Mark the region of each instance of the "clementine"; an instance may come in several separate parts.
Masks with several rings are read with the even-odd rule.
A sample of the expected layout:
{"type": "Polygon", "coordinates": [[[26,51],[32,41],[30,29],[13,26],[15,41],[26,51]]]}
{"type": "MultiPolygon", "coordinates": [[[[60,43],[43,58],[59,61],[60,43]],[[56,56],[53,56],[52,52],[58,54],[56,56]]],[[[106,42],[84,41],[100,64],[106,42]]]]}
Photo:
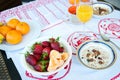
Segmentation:
{"type": "Polygon", "coordinates": [[[21,22],[17,24],[16,29],[17,30],[21,32],[23,36],[24,35],[27,34],[30,30],[30,26],[25,22],[21,22]]]}
{"type": "Polygon", "coordinates": [[[69,0],[69,3],[73,5],[76,4],[78,4],[80,0],[69,0]],[[76,1],[76,2],[75,3],[75,1],[76,1]]]}
{"type": "Polygon", "coordinates": [[[82,2],[89,2],[89,0],[82,0],[82,2]]]}
{"type": "Polygon", "coordinates": [[[16,26],[20,21],[18,19],[12,18],[14,19],[10,19],[7,23],[7,25],[14,29],[16,28],[16,26]]]}
{"type": "Polygon", "coordinates": [[[6,36],[6,41],[10,44],[17,44],[21,42],[22,40],[22,35],[19,31],[15,30],[12,30],[8,32],[6,36]]]}
{"type": "Polygon", "coordinates": [[[76,14],[76,6],[71,6],[68,8],[68,12],[72,14],[76,14]]]}
{"type": "Polygon", "coordinates": [[[4,25],[0,27],[0,33],[5,37],[7,33],[11,30],[13,29],[9,27],[10,26],[4,25]]]}

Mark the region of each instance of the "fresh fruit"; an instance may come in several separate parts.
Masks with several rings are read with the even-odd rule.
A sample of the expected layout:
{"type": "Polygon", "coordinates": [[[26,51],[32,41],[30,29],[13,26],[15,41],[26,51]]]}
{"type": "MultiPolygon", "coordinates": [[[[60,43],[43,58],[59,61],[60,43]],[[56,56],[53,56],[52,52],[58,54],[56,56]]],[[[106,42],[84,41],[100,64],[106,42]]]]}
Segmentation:
{"type": "Polygon", "coordinates": [[[51,70],[51,68],[48,66],[52,65],[53,64],[54,69],[56,69],[60,67],[60,66],[64,64],[64,63],[68,57],[68,54],[67,56],[68,52],[66,55],[64,51],[65,51],[63,45],[61,45],[61,43],[59,41],[59,36],[58,38],[54,39],[56,38],[49,38],[49,39],[48,41],[36,42],[32,45],[30,49],[31,49],[30,54],[28,50],[26,56],[26,62],[27,62],[37,71],[42,72],[46,72],[51,70]],[[56,63],[60,65],[58,65],[54,64],[54,62],[58,62],[56,63]],[[53,56],[54,60],[50,59],[51,58],[52,58],[53,56]],[[59,54],[57,54],[53,52],[57,52],[59,54]],[[32,59],[31,57],[30,55],[32,55],[32,59]],[[52,51],[52,56],[51,54],[52,51]],[[52,60],[52,64],[51,62],[52,60]],[[49,67],[49,69],[47,68],[49,67]]]}
{"type": "Polygon", "coordinates": [[[15,30],[12,30],[8,32],[6,36],[6,41],[10,44],[17,44],[21,42],[22,40],[22,35],[19,31],[15,30]]]}
{"type": "Polygon", "coordinates": [[[23,35],[27,34],[30,30],[30,26],[25,22],[19,22],[16,26],[16,30],[20,31],[22,34],[23,35]]]}
{"type": "Polygon", "coordinates": [[[35,66],[37,63],[37,61],[35,57],[31,54],[27,56],[26,59],[26,60],[30,65],[35,66]]]}
{"type": "Polygon", "coordinates": [[[59,52],[62,52],[60,53],[64,52],[64,47],[60,47],[59,50],[59,52]]]}
{"type": "Polygon", "coordinates": [[[48,41],[44,41],[40,44],[44,47],[49,47],[50,46],[50,42],[48,41]]]}
{"type": "Polygon", "coordinates": [[[10,19],[7,23],[8,26],[14,29],[16,28],[16,26],[20,21],[18,19],[14,18],[12,19],[10,19]]]}
{"type": "Polygon", "coordinates": [[[0,45],[2,43],[5,38],[4,37],[0,32],[0,45]]]}
{"type": "Polygon", "coordinates": [[[55,50],[59,51],[60,46],[59,42],[52,42],[51,44],[51,48],[55,50]]]}
{"type": "Polygon", "coordinates": [[[41,59],[42,61],[47,60],[49,60],[49,54],[44,52],[43,51],[41,59]]]}
{"type": "Polygon", "coordinates": [[[49,61],[41,61],[37,63],[38,64],[34,66],[34,69],[37,71],[42,72],[46,72],[47,70],[48,65],[49,61]]]}
{"type": "Polygon", "coordinates": [[[42,50],[43,54],[45,52],[46,54],[47,52],[49,56],[51,49],[50,47],[46,47],[42,50]]]}
{"type": "Polygon", "coordinates": [[[11,30],[13,29],[7,26],[8,25],[4,25],[0,27],[0,33],[5,37],[7,33],[11,30]]]}
{"type": "MultiPolygon", "coordinates": [[[[14,19],[10,19],[7,23],[4,23],[0,22],[0,34],[4,36],[5,41],[9,43],[10,44],[17,44],[21,42],[22,40],[22,35],[23,35],[27,34],[30,30],[30,26],[25,22],[22,22],[15,18],[12,18],[14,19]],[[14,30],[16,31],[11,31],[14,30]]],[[[2,41],[3,40],[0,41],[1,43],[2,41]]]]}
{"type": "Polygon", "coordinates": [[[42,53],[43,48],[42,45],[38,44],[35,44],[34,51],[33,49],[33,54],[36,54],[41,55],[42,53]]]}
{"type": "Polygon", "coordinates": [[[50,38],[49,41],[52,42],[50,43],[55,42],[55,38],[50,38]]]}
{"type": "Polygon", "coordinates": [[[43,68],[41,64],[38,64],[34,66],[34,68],[36,71],[43,72],[43,68]]]}
{"type": "Polygon", "coordinates": [[[68,12],[72,14],[76,14],[76,6],[71,6],[68,8],[68,12]]]}
{"type": "Polygon", "coordinates": [[[69,0],[69,3],[73,5],[76,4],[78,4],[80,0],[69,0]]]}
{"type": "Polygon", "coordinates": [[[41,55],[35,54],[34,53],[34,58],[35,56],[36,60],[40,60],[41,55]]]}
{"type": "Polygon", "coordinates": [[[82,2],[89,2],[91,0],[82,0],[82,2]]]}

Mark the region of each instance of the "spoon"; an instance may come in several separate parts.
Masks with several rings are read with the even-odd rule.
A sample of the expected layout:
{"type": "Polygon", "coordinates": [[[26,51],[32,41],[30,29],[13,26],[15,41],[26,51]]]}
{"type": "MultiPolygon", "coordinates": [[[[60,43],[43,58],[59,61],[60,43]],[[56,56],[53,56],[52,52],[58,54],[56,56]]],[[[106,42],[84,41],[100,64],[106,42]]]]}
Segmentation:
{"type": "Polygon", "coordinates": [[[107,42],[110,42],[114,45],[120,50],[120,47],[114,43],[114,42],[109,39],[111,38],[109,38],[104,34],[100,33],[102,39],[107,42]]]}

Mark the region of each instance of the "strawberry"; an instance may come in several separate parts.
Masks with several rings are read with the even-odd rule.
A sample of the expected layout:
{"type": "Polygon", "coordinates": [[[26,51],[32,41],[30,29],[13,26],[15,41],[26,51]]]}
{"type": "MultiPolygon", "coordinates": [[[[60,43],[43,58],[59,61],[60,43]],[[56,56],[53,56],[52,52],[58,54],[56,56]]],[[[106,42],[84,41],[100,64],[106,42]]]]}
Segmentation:
{"type": "Polygon", "coordinates": [[[51,48],[55,50],[59,51],[60,46],[59,42],[52,42],[51,44],[51,48]]]}
{"type": "Polygon", "coordinates": [[[49,41],[52,42],[50,43],[55,42],[55,38],[50,38],[49,41]]]}
{"type": "Polygon", "coordinates": [[[43,47],[49,47],[50,46],[50,42],[48,41],[44,41],[41,43],[43,47]]]}
{"type": "Polygon", "coordinates": [[[42,53],[43,48],[40,44],[36,44],[33,50],[33,54],[36,54],[41,55],[42,53]]]}
{"type": "Polygon", "coordinates": [[[36,71],[43,72],[42,67],[42,65],[38,64],[34,66],[33,66],[36,71]]]}
{"type": "Polygon", "coordinates": [[[38,62],[39,58],[40,60],[41,55],[35,54],[34,55],[34,56],[38,62]]]}
{"type": "Polygon", "coordinates": [[[49,54],[45,52],[43,53],[42,54],[41,60],[49,60],[49,54]]]}
{"type": "Polygon", "coordinates": [[[31,54],[27,56],[26,55],[26,60],[29,64],[33,66],[37,64],[37,61],[35,57],[33,57],[35,56],[31,54]]]}
{"type": "Polygon", "coordinates": [[[51,49],[51,47],[47,47],[45,48],[44,48],[42,52],[44,53],[44,52],[48,53],[49,56],[51,49]]]}
{"type": "Polygon", "coordinates": [[[59,50],[59,52],[63,52],[64,51],[64,47],[60,47],[59,50]]]}
{"type": "Polygon", "coordinates": [[[38,62],[38,64],[34,66],[33,66],[36,71],[42,72],[46,72],[47,70],[46,62],[43,61],[42,63],[40,62],[38,62]]]}

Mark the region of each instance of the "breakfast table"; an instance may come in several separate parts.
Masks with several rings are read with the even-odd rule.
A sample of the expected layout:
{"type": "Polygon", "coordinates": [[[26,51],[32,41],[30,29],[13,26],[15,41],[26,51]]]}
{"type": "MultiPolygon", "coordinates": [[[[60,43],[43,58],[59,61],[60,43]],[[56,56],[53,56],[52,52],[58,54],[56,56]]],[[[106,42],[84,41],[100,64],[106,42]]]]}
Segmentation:
{"type": "Polygon", "coordinates": [[[72,23],[69,16],[68,9],[69,5],[68,0],[35,0],[37,1],[32,1],[28,3],[26,3],[20,6],[0,12],[0,20],[1,22],[5,22],[12,18],[16,18],[20,20],[29,20],[33,22],[34,26],[31,30],[37,27],[36,32],[35,30],[36,35],[33,35],[35,34],[29,36],[28,40],[26,41],[27,45],[28,43],[37,38],[47,36],[51,37],[54,36],[59,36],[63,38],[68,42],[71,47],[73,52],[71,61],[69,63],[64,69],[57,73],[52,75],[46,76],[37,75],[29,72],[30,71],[25,70],[22,63],[21,62],[21,55],[22,51],[26,45],[26,44],[23,44],[19,46],[15,47],[13,46],[15,45],[7,45],[11,47],[5,47],[0,45],[0,49],[2,49],[6,51],[7,59],[12,58],[13,61],[22,79],[23,80],[120,80],[120,67],[119,69],[120,63],[120,50],[114,46],[115,45],[110,44],[114,47],[117,54],[117,58],[114,64],[110,67],[106,69],[100,70],[89,69],[81,64],[80,63],[76,56],[77,48],[79,45],[87,40],[102,40],[100,33],[101,32],[105,34],[114,42],[119,46],[120,42],[120,11],[115,9],[110,15],[103,17],[96,17],[93,15],[92,19],[86,23],[84,25],[78,22],[77,23],[73,22],[72,23]],[[33,38],[31,37],[34,36],[34,38],[30,41],[29,38],[33,38]]]}

